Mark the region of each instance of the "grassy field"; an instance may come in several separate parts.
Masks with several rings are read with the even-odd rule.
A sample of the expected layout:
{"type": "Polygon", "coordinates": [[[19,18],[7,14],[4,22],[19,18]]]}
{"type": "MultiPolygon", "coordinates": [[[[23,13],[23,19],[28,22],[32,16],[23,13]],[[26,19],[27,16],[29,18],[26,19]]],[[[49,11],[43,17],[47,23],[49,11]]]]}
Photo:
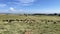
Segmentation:
{"type": "Polygon", "coordinates": [[[0,34],[60,34],[60,17],[58,16],[43,16],[45,15],[37,16],[39,15],[33,16],[28,16],[22,15],[18,15],[8,14],[10,15],[1,14],[0,17],[0,34]],[[8,21],[2,21],[4,20],[15,20],[10,22],[8,21]],[[16,20],[17,19],[19,20],[16,20]]]}

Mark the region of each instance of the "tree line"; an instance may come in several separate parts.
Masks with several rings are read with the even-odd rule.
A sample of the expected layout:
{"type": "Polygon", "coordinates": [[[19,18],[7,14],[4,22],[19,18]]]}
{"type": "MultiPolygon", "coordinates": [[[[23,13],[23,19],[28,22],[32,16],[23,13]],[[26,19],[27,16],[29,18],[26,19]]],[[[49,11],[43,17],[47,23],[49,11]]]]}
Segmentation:
{"type": "Polygon", "coordinates": [[[52,16],[60,16],[60,14],[56,13],[50,14],[44,14],[37,13],[33,14],[23,14],[27,16],[28,15],[34,15],[32,16],[37,15],[41,15],[52,16]]]}

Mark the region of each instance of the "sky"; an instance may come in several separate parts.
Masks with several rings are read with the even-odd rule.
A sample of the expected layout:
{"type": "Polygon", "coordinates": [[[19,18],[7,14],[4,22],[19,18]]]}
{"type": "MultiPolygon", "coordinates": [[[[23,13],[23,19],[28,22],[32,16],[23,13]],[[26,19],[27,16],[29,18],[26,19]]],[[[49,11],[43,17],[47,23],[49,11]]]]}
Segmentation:
{"type": "Polygon", "coordinates": [[[60,0],[0,0],[0,13],[60,13],[60,0]]]}

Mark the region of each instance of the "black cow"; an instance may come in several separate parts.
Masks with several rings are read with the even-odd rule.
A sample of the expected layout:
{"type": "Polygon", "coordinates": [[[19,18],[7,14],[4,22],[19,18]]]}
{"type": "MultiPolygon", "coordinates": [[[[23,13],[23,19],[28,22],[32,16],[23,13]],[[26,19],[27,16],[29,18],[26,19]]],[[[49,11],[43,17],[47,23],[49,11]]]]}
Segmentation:
{"type": "Polygon", "coordinates": [[[8,22],[8,20],[3,20],[3,22],[8,22]]]}
{"type": "Polygon", "coordinates": [[[16,19],[16,21],[20,22],[19,21],[21,20],[16,19]]]}
{"type": "Polygon", "coordinates": [[[3,20],[3,22],[9,22],[9,23],[13,21],[16,21],[11,19],[9,20],[3,20]]]}
{"type": "Polygon", "coordinates": [[[16,21],[11,19],[9,20],[7,21],[9,22],[16,21]]]}

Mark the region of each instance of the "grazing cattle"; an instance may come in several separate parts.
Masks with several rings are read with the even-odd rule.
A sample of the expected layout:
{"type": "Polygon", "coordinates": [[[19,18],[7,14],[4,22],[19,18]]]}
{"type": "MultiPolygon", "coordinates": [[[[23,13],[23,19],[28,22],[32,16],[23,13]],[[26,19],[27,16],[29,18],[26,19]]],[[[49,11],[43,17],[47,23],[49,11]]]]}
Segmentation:
{"type": "Polygon", "coordinates": [[[48,22],[53,22],[53,20],[48,20],[48,22]]]}
{"type": "Polygon", "coordinates": [[[56,22],[53,23],[56,24],[56,22]]]}
{"type": "Polygon", "coordinates": [[[14,20],[10,19],[12,20],[7,21],[9,22],[16,21],[14,20]]]}
{"type": "Polygon", "coordinates": [[[16,21],[11,19],[9,20],[3,20],[3,22],[9,22],[9,23],[13,21],[16,21]]]}
{"type": "Polygon", "coordinates": [[[18,21],[22,21],[24,20],[20,20],[18,21]]]}
{"type": "Polygon", "coordinates": [[[59,22],[60,23],[59,19],[58,21],[55,22],[59,22]]]}
{"type": "Polygon", "coordinates": [[[3,20],[3,22],[8,22],[8,20],[3,20]]]}
{"type": "Polygon", "coordinates": [[[20,22],[19,21],[21,20],[16,19],[16,21],[20,22]]]}

